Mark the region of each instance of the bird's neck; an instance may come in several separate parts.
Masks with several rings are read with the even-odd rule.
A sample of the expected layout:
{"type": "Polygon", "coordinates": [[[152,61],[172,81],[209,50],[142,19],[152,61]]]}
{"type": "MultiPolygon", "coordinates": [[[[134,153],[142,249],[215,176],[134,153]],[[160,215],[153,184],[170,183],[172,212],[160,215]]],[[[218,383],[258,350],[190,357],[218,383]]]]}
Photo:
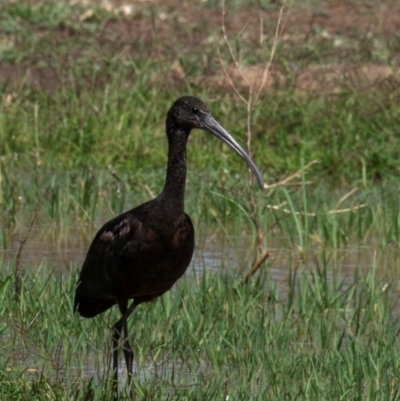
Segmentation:
{"type": "Polygon", "coordinates": [[[170,216],[175,215],[181,215],[184,211],[184,199],[187,167],[186,160],[186,146],[188,134],[181,132],[178,134],[169,136],[168,164],[165,184],[160,197],[164,207],[168,212],[170,216]]]}

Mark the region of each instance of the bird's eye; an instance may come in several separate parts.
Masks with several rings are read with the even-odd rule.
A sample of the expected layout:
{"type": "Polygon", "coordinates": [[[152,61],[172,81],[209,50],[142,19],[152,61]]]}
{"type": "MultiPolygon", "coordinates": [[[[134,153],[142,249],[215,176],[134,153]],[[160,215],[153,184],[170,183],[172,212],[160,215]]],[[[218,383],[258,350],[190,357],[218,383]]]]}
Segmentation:
{"type": "Polygon", "coordinates": [[[193,108],[192,109],[192,113],[194,114],[198,114],[199,112],[199,110],[195,107],[193,108]]]}

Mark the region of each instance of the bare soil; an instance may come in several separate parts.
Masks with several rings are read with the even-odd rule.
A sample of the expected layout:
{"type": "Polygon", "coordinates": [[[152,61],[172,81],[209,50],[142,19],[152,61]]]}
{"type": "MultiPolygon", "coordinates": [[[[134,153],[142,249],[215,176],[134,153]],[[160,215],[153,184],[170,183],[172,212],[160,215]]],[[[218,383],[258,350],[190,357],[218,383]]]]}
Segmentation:
{"type": "MultiPolygon", "coordinates": [[[[83,3],[89,6],[74,24],[67,24],[51,29],[39,28],[32,33],[39,43],[57,48],[66,40],[72,40],[80,43],[79,48],[64,55],[38,52],[22,58],[16,65],[0,61],[0,80],[9,88],[18,88],[22,83],[36,90],[51,90],[62,84],[71,83],[67,68],[85,52],[92,52],[94,60],[102,54],[107,53],[122,59],[126,57],[163,60],[170,66],[167,76],[159,77],[170,81],[187,79],[204,84],[231,88],[231,83],[226,75],[239,87],[250,85],[257,86],[264,85],[265,89],[284,86],[290,83],[303,90],[335,92],[344,85],[370,87],[383,82],[398,83],[399,77],[400,54],[391,54],[390,63],[368,60],[369,48],[359,50],[365,53],[357,62],[350,61],[357,49],[351,48],[341,49],[335,42],[357,40],[358,46],[362,37],[371,42],[374,38],[387,38],[389,43],[400,42],[400,2],[391,2],[331,0],[314,7],[292,7],[284,16],[280,41],[285,48],[281,53],[296,51],[306,43],[311,43],[315,37],[319,44],[326,39],[325,57],[318,62],[308,55],[299,57],[299,62],[285,64],[274,62],[267,79],[262,79],[266,64],[254,63],[239,70],[229,62],[224,65],[225,72],[220,68],[216,51],[210,54],[209,49],[224,46],[221,28],[221,10],[200,8],[196,3],[171,0],[167,2],[138,2],[89,0],[83,3]],[[103,21],[100,28],[92,36],[84,29],[78,29],[77,25],[97,19],[95,5],[111,11],[110,17],[103,21]],[[182,59],[191,55],[205,55],[202,77],[192,77],[182,64],[182,59]]],[[[238,37],[255,46],[274,35],[280,11],[253,7],[234,12],[228,9],[225,18],[226,31],[231,41],[238,37]],[[267,25],[260,32],[260,19],[267,25]]],[[[17,37],[11,39],[16,47],[24,47],[17,37]]]]}

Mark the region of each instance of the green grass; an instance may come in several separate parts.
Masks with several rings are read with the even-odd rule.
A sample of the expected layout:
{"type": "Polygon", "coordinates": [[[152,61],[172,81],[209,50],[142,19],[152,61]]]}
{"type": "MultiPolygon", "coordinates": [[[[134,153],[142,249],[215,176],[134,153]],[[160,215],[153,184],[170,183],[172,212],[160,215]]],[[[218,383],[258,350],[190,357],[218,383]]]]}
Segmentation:
{"type": "MultiPolygon", "coordinates": [[[[130,331],[136,353],[136,371],[134,379],[139,399],[205,400],[228,399],[257,400],[293,399],[316,400],[396,400],[400,394],[398,385],[400,346],[397,336],[399,322],[393,311],[397,306],[397,291],[382,278],[378,279],[375,265],[366,276],[359,274],[346,280],[336,273],[338,267],[328,255],[323,255],[313,267],[291,268],[289,278],[278,287],[264,274],[244,285],[230,273],[206,273],[200,277],[192,274],[155,303],[143,306],[130,318],[130,331]]],[[[1,300],[0,340],[1,344],[0,389],[2,399],[49,399],[106,400],[110,395],[110,374],[108,366],[110,347],[110,329],[117,316],[116,310],[87,321],[72,313],[73,291],[77,275],[55,276],[44,268],[35,273],[26,274],[20,299],[14,296],[12,273],[4,273],[1,278],[1,300]]]]}
{"type": "MultiPolygon", "coordinates": [[[[193,220],[199,241],[209,232],[218,232],[233,249],[243,247],[242,235],[254,236],[246,251],[245,261],[231,267],[230,271],[218,269],[199,275],[192,272],[156,303],[141,306],[129,322],[136,355],[135,384],[139,400],[396,400],[400,398],[397,286],[400,232],[399,173],[400,125],[399,86],[395,77],[359,87],[346,81],[333,92],[299,90],[295,83],[295,72],[310,65],[351,63],[395,66],[400,49],[398,34],[376,29],[371,35],[361,24],[350,31],[328,34],[318,25],[309,33],[288,31],[277,47],[274,66],[288,75],[287,85],[264,92],[251,112],[252,148],[254,159],[269,185],[298,171],[293,184],[262,192],[250,186],[244,163],[214,138],[202,132],[192,132],[188,147],[189,168],[186,195],[186,210],[193,220]],[[240,281],[257,258],[255,221],[259,225],[264,249],[273,251],[265,267],[244,286],[240,281]],[[275,268],[288,274],[283,280],[272,275],[275,268]],[[347,260],[344,250],[357,254],[347,260]]],[[[233,62],[220,30],[220,4],[214,1],[191,3],[179,14],[175,2],[161,5],[137,4],[132,16],[91,5],[71,5],[62,1],[3,2],[0,6],[0,73],[0,129],[0,249],[16,256],[18,243],[34,218],[35,238],[55,248],[75,234],[86,244],[93,230],[111,217],[158,195],[164,183],[167,145],[163,120],[170,105],[179,95],[192,94],[206,101],[217,120],[245,146],[247,109],[228,86],[214,86],[209,79],[221,73],[219,54],[226,65],[233,62]]],[[[110,329],[118,317],[116,310],[87,321],[71,313],[78,266],[61,275],[52,272],[53,266],[34,260],[22,267],[22,291],[19,299],[13,294],[15,261],[2,256],[0,283],[0,400],[110,400],[111,376],[109,369],[110,329]]],[[[279,7],[271,1],[235,2],[227,4],[228,35],[235,56],[243,66],[259,65],[269,59],[275,23],[272,17],[279,7]],[[265,37],[259,36],[261,23],[265,37]]],[[[311,0],[306,3],[316,15],[326,15],[326,2],[311,0]]]]}

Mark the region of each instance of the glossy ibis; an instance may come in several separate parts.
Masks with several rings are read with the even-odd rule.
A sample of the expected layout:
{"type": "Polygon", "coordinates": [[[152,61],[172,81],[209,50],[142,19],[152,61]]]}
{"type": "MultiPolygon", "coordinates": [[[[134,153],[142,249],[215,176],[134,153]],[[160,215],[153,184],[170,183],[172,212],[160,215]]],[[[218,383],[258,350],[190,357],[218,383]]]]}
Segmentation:
{"type": "Polygon", "coordinates": [[[247,154],[222,126],[213,118],[205,104],[195,97],[186,96],[175,100],[167,115],[166,130],[169,144],[167,173],[164,188],[158,197],[122,214],[108,222],[98,231],[89,249],[81,271],[75,295],[74,310],[79,312],[83,317],[90,318],[104,312],[114,305],[118,304],[122,317],[114,326],[112,335],[114,380],[114,390],[117,398],[118,362],[118,348],[121,332],[124,331],[123,348],[128,374],[128,384],[130,383],[134,355],[128,340],[127,318],[139,304],[153,300],[168,291],[185,272],[191,260],[194,248],[194,230],[190,217],[184,213],[184,198],[186,175],[186,144],[191,130],[197,128],[211,133],[230,147],[243,158],[255,175],[261,190],[265,187],[260,172],[247,154]],[[127,302],[134,299],[129,308],[127,302]]]}

